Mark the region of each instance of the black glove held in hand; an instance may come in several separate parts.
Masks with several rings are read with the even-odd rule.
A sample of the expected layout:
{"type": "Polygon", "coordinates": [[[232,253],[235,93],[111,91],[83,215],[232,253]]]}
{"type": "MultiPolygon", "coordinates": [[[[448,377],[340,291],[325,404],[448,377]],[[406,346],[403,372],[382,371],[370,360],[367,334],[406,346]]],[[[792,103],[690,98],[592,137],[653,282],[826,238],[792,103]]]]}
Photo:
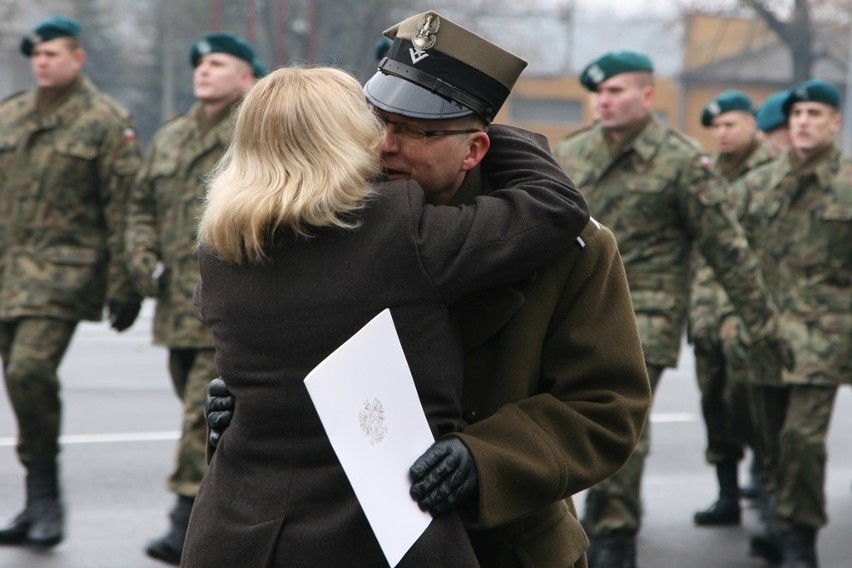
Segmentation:
{"type": "Polygon", "coordinates": [[[112,328],[119,332],[126,330],[134,323],[141,309],[141,302],[131,302],[109,301],[108,304],[109,320],[112,328]]]}
{"type": "Polygon", "coordinates": [[[209,431],[209,435],[208,439],[211,446],[216,447],[221,436],[228,427],[230,423],[235,406],[235,399],[227,388],[224,381],[220,378],[214,378],[209,385],[205,402],[205,412],[209,431]]]}
{"type": "Polygon", "coordinates": [[[444,514],[454,509],[478,489],[478,479],[474,461],[469,451],[460,439],[448,436],[437,441],[411,466],[409,472],[413,482],[410,491],[422,510],[429,510],[433,516],[444,514]]]}

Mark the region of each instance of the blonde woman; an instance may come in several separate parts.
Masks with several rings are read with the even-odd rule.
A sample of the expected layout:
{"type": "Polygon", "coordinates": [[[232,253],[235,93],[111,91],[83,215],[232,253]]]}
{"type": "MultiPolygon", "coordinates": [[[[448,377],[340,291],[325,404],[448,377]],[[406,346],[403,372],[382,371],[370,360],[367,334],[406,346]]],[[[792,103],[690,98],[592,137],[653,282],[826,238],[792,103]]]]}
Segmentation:
{"type": "MultiPolygon", "coordinates": [[[[501,189],[467,207],[428,206],[416,182],[373,183],[380,176],[379,147],[384,127],[367,104],[356,79],[334,68],[283,68],[262,79],[247,95],[237,115],[232,144],[213,175],[199,229],[200,280],[195,295],[195,314],[212,329],[219,371],[240,404],[226,436],[222,437],[194,505],[181,565],[190,568],[215,566],[372,567],[387,563],[327,438],[302,381],[309,371],[382,310],[389,307],[428,421],[437,440],[448,438],[461,427],[462,350],[447,305],[471,290],[515,281],[572,244],[570,230],[587,213],[575,202],[576,188],[554,163],[535,168],[537,157],[548,153],[530,141],[486,164],[501,189]]],[[[453,513],[436,517],[398,566],[477,567],[477,562],[459,518],[453,513]]],[[[488,140],[481,130],[442,131],[475,151],[488,140]]],[[[465,473],[466,485],[476,487],[476,473],[471,460],[465,473]]]]}

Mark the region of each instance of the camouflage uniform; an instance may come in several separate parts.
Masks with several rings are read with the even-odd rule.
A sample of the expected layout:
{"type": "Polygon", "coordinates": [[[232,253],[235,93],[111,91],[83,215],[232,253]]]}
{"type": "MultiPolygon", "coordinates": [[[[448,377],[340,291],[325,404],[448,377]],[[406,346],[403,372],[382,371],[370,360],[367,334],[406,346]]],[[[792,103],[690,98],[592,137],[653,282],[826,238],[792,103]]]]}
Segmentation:
{"type": "Polygon", "coordinates": [[[838,384],[852,384],[852,161],[842,158],[839,150],[832,145],[802,166],[790,151],[774,162],[752,172],[734,187],[735,196],[744,206],[743,225],[759,253],[764,272],[780,308],[782,330],[795,352],[796,367],[783,373],[782,384],[760,388],[765,408],[773,412],[760,424],[762,436],[769,446],[769,467],[777,499],[776,514],[782,525],[793,524],[817,528],[826,524],[824,488],[827,432],[838,384]]]}
{"type": "MultiPolygon", "coordinates": [[[[701,402],[708,438],[706,458],[710,464],[742,460],[745,444],[753,445],[753,429],[747,391],[748,385],[747,331],[717,280],[713,271],[699,253],[695,250],[692,258],[695,275],[692,282],[689,311],[690,335],[695,345],[696,373],[702,396],[701,402]]],[[[713,157],[714,166],[731,182],[773,159],[767,147],[756,140],[754,144],[737,163],[725,160],[718,154],[713,157]]],[[[743,211],[735,211],[739,217],[743,211]]]]}
{"type": "MultiPolygon", "coordinates": [[[[602,126],[595,124],[568,136],[555,149],[556,158],[583,191],[593,215],[614,232],[623,258],[652,388],[656,387],[664,368],[676,365],[688,302],[690,252],[694,242],[714,268],[754,337],[764,338],[777,334],[777,311],[765,288],[758,264],[728,203],[725,184],[693,141],[650,118],[612,155],[602,126]]],[[[587,502],[586,520],[592,536],[596,538],[611,534],[636,535],[641,525],[640,490],[641,476],[649,446],[649,431],[647,422],[642,439],[628,462],[617,474],[590,490],[587,502]]]]}
{"type": "Polygon", "coordinates": [[[139,152],[129,114],[110,98],[99,92],[89,80],[81,76],[56,107],[42,115],[37,110],[37,88],[10,97],[0,105],[0,353],[3,359],[5,381],[19,424],[18,456],[23,463],[57,456],[61,411],[57,370],[79,320],[100,321],[107,301],[132,303],[140,301],[128,278],[124,262],[122,237],[127,193],[139,164],[139,152]]]}
{"type": "Polygon", "coordinates": [[[204,193],[204,178],[224,153],[233,127],[230,108],[212,120],[204,118],[201,104],[196,104],[187,114],[179,116],[160,128],[145,156],[131,194],[126,241],[129,258],[142,253],[153,253],[162,263],[154,322],[154,343],[169,347],[169,369],[175,390],[184,406],[184,416],[176,469],[167,482],[171,491],[194,498],[206,468],[206,421],[203,410],[207,384],[217,376],[210,331],[193,315],[192,300],[199,273],[195,248],[197,223],[204,193]]]}

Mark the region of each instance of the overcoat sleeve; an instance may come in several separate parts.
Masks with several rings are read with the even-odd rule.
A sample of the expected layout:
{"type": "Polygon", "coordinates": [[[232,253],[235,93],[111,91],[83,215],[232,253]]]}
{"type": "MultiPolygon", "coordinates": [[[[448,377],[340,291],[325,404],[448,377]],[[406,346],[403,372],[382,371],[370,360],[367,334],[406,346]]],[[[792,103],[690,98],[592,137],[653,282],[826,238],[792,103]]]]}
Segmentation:
{"type": "MultiPolygon", "coordinates": [[[[538,345],[533,330],[513,332],[511,320],[499,333],[505,337],[491,337],[466,355],[465,386],[474,385],[485,391],[526,382],[529,396],[517,396],[457,434],[473,454],[479,478],[478,508],[467,520],[471,527],[488,528],[509,522],[590,487],[612,475],[626,462],[639,438],[652,399],[625,273],[613,234],[592,221],[582,233],[577,244],[546,269],[539,271],[533,286],[526,288],[524,311],[530,329],[537,317],[546,328],[538,345]],[[554,298],[552,306],[535,295],[554,298]]],[[[478,332],[474,327],[463,325],[461,330],[468,340],[478,332]]]]}

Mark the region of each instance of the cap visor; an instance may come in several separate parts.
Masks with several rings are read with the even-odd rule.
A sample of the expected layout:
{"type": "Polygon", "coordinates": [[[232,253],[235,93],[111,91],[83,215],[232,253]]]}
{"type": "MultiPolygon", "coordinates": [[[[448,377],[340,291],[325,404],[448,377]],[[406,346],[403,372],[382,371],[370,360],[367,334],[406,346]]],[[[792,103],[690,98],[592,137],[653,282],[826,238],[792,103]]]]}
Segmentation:
{"type": "Polygon", "coordinates": [[[364,93],[369,102],[378,108],[387,112],[415,118],[433,120],[457,118],[474,114],[472,110],[453,101],[435,94],[409,81],[393,76],[384,74],[380,70],[364,85],[364,93]]]}

